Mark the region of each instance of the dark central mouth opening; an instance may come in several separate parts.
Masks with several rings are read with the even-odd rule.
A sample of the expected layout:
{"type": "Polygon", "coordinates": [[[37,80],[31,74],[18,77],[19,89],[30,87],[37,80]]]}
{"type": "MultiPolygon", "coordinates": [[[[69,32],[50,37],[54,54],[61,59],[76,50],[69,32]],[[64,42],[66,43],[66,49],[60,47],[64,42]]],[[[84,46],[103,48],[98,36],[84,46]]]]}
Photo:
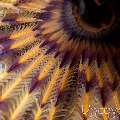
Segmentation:
{"type": "Polygon", "coordinates": [[[72,0],[73,6],[75,6],[77,9],[78,14],[81,20],[86,24],[92,27],[99,28],[97,29],[101,28],[104,28],[110,25],[111,24],[113,19],[114,13],[112,2],[112,0],[72,0]]]}

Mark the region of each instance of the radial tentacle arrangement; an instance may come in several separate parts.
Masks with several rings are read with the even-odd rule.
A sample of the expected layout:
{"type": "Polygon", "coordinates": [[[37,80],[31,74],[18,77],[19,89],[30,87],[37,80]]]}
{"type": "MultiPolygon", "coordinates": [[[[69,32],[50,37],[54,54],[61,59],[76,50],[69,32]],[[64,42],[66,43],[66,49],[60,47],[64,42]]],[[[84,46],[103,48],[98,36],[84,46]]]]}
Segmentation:
{"type": "Polygon", "coordinates": [[[120,120],[120,33],[120,12],[119,7],[120,5],[119,0],[0,0],[0,120],[120,120]]]}

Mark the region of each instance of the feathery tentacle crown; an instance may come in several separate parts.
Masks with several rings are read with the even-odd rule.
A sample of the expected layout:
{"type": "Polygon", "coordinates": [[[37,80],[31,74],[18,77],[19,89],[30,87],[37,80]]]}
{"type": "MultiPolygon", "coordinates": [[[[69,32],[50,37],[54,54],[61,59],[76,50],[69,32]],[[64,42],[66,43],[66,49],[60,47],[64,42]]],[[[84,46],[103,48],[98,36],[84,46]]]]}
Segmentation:
{"type": "Polygon", "coordinates": [[[120,11],[119,7],[120,5],[119,0],[0,0],[0,120],[119,120],[120,118],[120,33],[120,11]]]}

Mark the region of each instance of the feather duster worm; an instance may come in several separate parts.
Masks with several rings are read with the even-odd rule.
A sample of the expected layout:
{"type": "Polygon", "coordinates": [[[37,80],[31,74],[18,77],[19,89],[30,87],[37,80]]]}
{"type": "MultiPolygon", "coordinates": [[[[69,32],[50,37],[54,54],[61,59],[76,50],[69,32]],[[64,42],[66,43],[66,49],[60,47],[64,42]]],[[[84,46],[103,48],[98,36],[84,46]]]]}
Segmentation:
{"type": "Polygon", "coordinates": [[[0,0],[0,120],[119,120],[120,118],[120,44],[120,19],[119,0],[0,0]]]}

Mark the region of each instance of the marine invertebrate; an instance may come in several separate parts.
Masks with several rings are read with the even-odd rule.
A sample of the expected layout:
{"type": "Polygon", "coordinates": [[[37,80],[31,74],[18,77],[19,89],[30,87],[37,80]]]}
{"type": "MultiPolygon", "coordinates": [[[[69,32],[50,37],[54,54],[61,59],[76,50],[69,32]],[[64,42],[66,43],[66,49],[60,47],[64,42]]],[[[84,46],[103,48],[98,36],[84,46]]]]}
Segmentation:
{"type": "Polygon", "coordinates": [[[119,31],[120,21],[119,0],[101,0],[103,1],[95,0],[20,0],[1,0],[0,3],[0,119],[3,120],[87,120],[120,120],[120,43],[120,38],[119,31]]]}

